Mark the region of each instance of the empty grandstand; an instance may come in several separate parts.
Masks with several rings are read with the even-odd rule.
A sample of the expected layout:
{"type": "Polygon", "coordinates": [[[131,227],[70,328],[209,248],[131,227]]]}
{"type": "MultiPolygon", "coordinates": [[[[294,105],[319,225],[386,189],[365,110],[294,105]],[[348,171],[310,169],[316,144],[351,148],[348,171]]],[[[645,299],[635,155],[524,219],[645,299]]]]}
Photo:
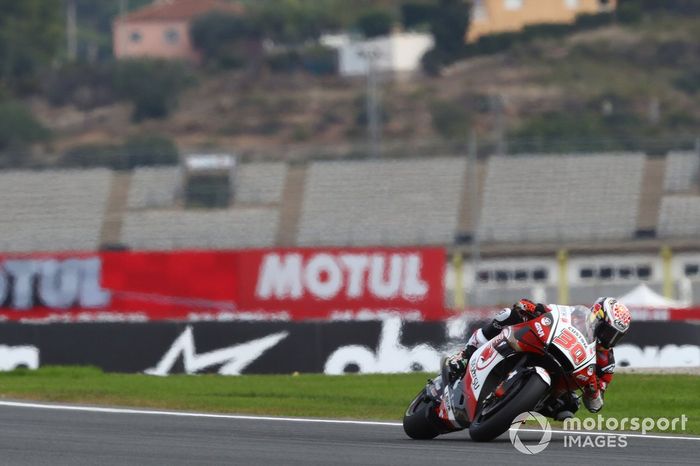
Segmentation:
{"type": "Polygon", "coordinates": [[[178,190],[181,189],[182,176],[179,168],[173,167],[142,167],[135,170],[131,178],[130,188],[128,198],[128,207],[131,209],[140,209],[169,207],[175,204],[178,194],[178,190]]]}
{"type": "Polygon", "coordinates": [[[452,245],[456,238],[473,236],[484,245],[531,243],[569,244],[583,241],[604,243],[608,240],[634,242],[642,223],[649,232],[645,238],[697,238],[700,232],[700,196],[697,189],[700,158],[696,152],[676,153],[660,159],[637,154],[495,156],[473,165],[463,157],[385,160],[321,161],[290,167],[284,163],[239,163],[231,179],[230,200],[218,209],[187,209],[182,199],[184,181],[180,167],[140,168],[117,175],[106,169],[65,171],[17,171],[0,174],[0,202],[5,213],[1,220],[5,233],[0,240],[7,251],[35,250],[98,249],[101,239],[131,247],[245,247],[265,245],[305,246],[331,245],[452,245]],[[124,200],[115,195],[115,185],[124,191],[124,200]]]}
{"type": "Polygon", "coordinates": [[[227,249],[272,246],[277,232],[278,213],[276,209],[258,208],[243,208],[241,209],[201,210],[190,211],[176,210],[159,210],[128,213],[124,223],[122,237],[123,243],[132,248],[158,250],[194,248],[195,249],[227,249]]]}
{"type": "Polygon", "coordinates": [[[423,159],[381,161],[318,162],[312,164],[308,172],[297,241],[299,245],[371,245],[452,244],[456,232],[467,162],[462,158],[437,158],[427,160],[423,159]]]}
{"type": "MultiPolygon", "coordinates": [[[[567,267],[571,302],[585,299],[592,294],[618,295],[640,281],[659,291],[664,288],[660,247],[665,244],[674,248],[673,271],[676,296],[700,294],[700,256],[691,254],[700,243],[700,191],[698,187],[699,154],[676,152],[664,157],[625,153],[578,155],[492,156],[471,164],[462,156],[421,159],[322,161],[303,163],[245,163],[236,165],[223,207],[189,207],[183,199],[186,180],[180,168],[138,168],[128,173],[105,170],[8,171],[0,174],[0,248],[6,252],[94,250],[106,245],[149,250],[190,249],[231,249],[284,246],[409,246],[422,245],[457,246],[453,251],[468,252],[476,243],[484,256],[477,262],[464,261],[462,275],[464,299],[472,305],[502,304],[526,294],[556,301],[561,271],[556,251],[586,245],[586,252],[575,252],[567,267]]],[[[448,275],[448,293],[454,293],[456,275],[448,275]]]]}
{"type": "Polygon", "coordinates": [[[284,163],[252,163],[239,165],[235,173],[234,180],[234,200],[239,203],[256,204],[280,203],[287,173],[287,165],[284,163]]]}
{"type": "Polygon", "coordinates": [[[0,171],[0,250],[9,252],[28,251],[96,250],[100,244],[100,237],[106,205],[110,190],[112,172],[106,169],[87,170],[35,171],[0,171]]]}
{"type": "Polygon", "coordinates": [[[659,219],[659,236],[663,238],[676,238],[683,237],[696,238],[700,237],[700,196],[668,196],[663,199],[659,219]]]}
{"type": "Polygon", "coordinates": [[[597,240],[632,238],[635,234],[645,159],[644,154],[597,154],[593,155],[542,155],[507,157],[492,157],[489,162],[480,223],[478,233],[481,241],[518,242],[597,240]]]}
{"type": "Polygon", "coordinates": [[[679,193],[688,191],[697,187],[700,176],[700,157],[697,152],[670,152],[667,157],[666,168],[664,182],[664,190],[669,193],[679,193]]]}

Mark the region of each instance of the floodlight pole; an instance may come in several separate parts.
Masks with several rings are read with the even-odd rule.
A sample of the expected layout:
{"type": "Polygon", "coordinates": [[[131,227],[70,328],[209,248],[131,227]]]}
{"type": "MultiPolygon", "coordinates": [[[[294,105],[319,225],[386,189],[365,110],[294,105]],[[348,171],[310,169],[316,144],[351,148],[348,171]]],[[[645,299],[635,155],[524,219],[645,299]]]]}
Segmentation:
{"type": "Polygon", "coordinates": [[[490,102],[491,111],[494,117],[494,127],[496,143],[496,155],[505,155],[507,152],[507,146],[504,116],[504,100],[503,96],[499,94],[500,95],[491,95],[490,102]]]}
{"type": "Polygon", "coordinates": [[[66,3],[66,44],[68,60],[74,63],[77,59],[77,8],[75,0],[68,0],[66,3]]]}
{"type": "Polygon", "coordinates": [[[478,171],[478,144],[476,132],[472,127],[469,134],[468,149],[469,189],[470,205],[470,211],[472,231],[472,244],[471,253],[472,283],[471,287],[472,295],[472,302],[468,303],[473,305],[478,295],[478,269],[481,258],[479,229],[480,217],[478,197],[479,192],[478,185],[479,180],[478,171]]]}
{"type": "Polygon", "coordinates": [[[380,103],[379,95],[377,61],[381,56],[381,52],[376,49],[368,48],[359,54],[367,60],[368,67],[367,70],[366,109],[368,140],[368,145],[370,157],[375,158],[380,158],[381,136],[380,103]]]}

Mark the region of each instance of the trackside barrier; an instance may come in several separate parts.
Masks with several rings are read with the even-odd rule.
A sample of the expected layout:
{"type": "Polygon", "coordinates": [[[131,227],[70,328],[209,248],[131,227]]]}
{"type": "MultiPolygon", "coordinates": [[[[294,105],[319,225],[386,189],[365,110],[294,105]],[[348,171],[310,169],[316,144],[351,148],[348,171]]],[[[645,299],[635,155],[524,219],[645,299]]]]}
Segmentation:
{"type": "MultiPolygon", "coordinates": [[[[457,320],[437,322],[412,322],[393,317],[382,321],[352,322],[301,322],[103,323],[48,325],[7,323],[0,326],[0,370],[9,370],[19,367],[37,368],[44,365],[94,365],[111,372],[144,373],[163,376],[174,373],[217,373],[225,375],[298,372],[336,374],[349,372],[380,373],[422,371],[433,372],[438,370],[440,357],[463,345],[467,335],[476,327],[457,320]]],[[[700,367],[700,325],[678,322],[637,322],[615,353],[618,367],[700,367]]]]}

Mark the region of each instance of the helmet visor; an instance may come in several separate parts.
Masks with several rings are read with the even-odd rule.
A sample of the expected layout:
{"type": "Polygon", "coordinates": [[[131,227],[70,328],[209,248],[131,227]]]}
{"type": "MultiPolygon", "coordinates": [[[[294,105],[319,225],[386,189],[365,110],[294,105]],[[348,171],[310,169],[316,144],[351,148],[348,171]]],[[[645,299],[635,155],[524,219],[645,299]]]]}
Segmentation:
{"type": "Polygon", "coordinates": [[[596,335],[600,343],[607,348],[612,348],[623,339],[625,333],[618,330],[606,322],[600,322],[596,329],[596,335]]]}

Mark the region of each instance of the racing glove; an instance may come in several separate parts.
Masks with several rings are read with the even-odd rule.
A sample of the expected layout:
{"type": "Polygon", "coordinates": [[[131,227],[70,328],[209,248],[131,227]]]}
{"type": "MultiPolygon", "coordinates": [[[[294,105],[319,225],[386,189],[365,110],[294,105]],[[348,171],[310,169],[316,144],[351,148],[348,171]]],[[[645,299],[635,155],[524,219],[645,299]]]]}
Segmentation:
{"type": "Polygon", "coordinates": [[[539,303],[534,303],[533,301],[526,299],[522,299],[513,305],[512,310],[518,314],[523,321],[528,321],[537,317],[549,311],[548,307],[543,304],[539,303]]]}
{"type": "Polygon", "coordinates": [[[464,349],[447,359],[445,363],[447,366],[450,382],[452,383],[464,376],[470,358],[477,348],[476,346],[471,345],[467,345],[464,349]]]}

